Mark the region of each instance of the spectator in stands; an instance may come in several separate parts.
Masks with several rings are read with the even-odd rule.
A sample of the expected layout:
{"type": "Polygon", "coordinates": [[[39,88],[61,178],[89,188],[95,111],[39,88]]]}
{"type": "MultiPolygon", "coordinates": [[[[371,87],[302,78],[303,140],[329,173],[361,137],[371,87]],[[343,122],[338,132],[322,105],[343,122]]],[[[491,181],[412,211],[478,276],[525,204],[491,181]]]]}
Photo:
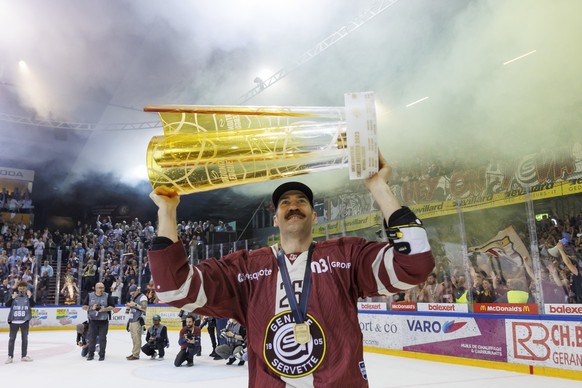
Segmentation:
{"type": "Polygon", "coordinates": [[[113,284],[111,286],[111,293],[114,300],[114,304],[120,304],[121,302],[122,291],[123,287],[123,283],[121,280],[120,276],[116,276],[115,275],[113,284]]]}
{"type": "Polygon", "coordinates": [[[25,267],[26,269],[22,272],[21,279],[25,281],[29,287],[32,285],[33,280],[31,270],[25,267]]]}
{"type": "Polygon", "coordinates": [[[111,274],[115,276],[119,276],[120,274],[120,266],[117,260],[113,259],[110,268],[111,274]]]}
{"type": "Polygon", "coordinates": [[[448,275],[444,275],[444,278],[440,288],[439,301],[441,303],[454,303],[454,289],[452,281],[450,276],[448,275]]]}
{"type": "Polygon", "coordinates": [[[5,306],[6,303],[10,297],[11,289],[9,285],[9,281],[7,276],[1,280],[0,285],[0,306],[5,306]]]}
{"type": "Polygon", "coordinates": [[[140,284],[145,285],[149,283],[151,279],[151,274],[149,264],[147,257],[148,256],[144,256],[142,262],[141,268],[137,268],[140,274],[140,284]]]}
{"type": "Polygon", "coordinates": [[[507,285],[509,289],[506,294],[500,297],[496,301],[496,303],[519,303],[523,304],[528,303],[535,303],[529,292],[529,290],[524,280],[517,278],[513,278],[507,280],[507,285]]]}
{"type": "Polygon", "coordinates": [[[560,253],[563,262],[570,272],[570,280],[572,297],[571,303],[575,303],[578,304],[582,303],[582,261],[577,255],[575,251],[574,254],[570,255],[567,253],[561,241],[556,245],[560,253]]]}
{"type": "MultiPolygon", "coordinates": [[[[544,247],[540,249],[540,281],[543,298],[543,303],[567,303],[568,287],[568,283],[566,279],[561,279],[556,268],[556,259],[553,255],[559,256],[559,249],[550,247],[547,249],[544,247]]],[[[524,258],[524,266],[530,280],[530,294],[534,295],[536,289],[535,274],[531,258],[528,256],[524,258]]]]}
{"type": "Polygon", "coordinates": [[[12,272],[16,265],[19,260],[20,262],[20,258],[16,255],[16,250],[14,250],[8,257],[8,261],[9,271],[12,272]]]}
{"type": "Polygon", "coordinates": [[[126,283],[130,283],[132,279],[136,285],[137,283],[138,285],[138,279],[137,275],[139,272],[138,263],[137,265],[137,260],[133,259],[132,259],[126,269],[124,275],[124,279],[126,283]]]}
{"type": "Polygon", "coordinates": [[[31,274],[35,274],[37,271],[37,260],[35,256],[34,257],[30,251],[25,257],[23,260],[23,264],[26,268],[30,269],[31,274]]]}
{"type": "Polygon", "coordinates": [[[27,255],[29,252],[28,247],[27,249],[25,243],[21,243],[19,248],[16,249],[16,256],[22,259],[27,256],[27,255]]]}
{"type": "Polygon", "coordinates": [[[217,232],[225,232],[226,230],[225,226],[224,225],[223,221],[218,221],[218,225],[216,227],[214,231],[217,232]]]}
{"type": "Polygon", "coordinates": [[[33,244],[34,250],[34,255],[38,260],[42,260],[44,256],[44,252],[46,247],[45,240],[42,236],[36,240],[33,244]]]}
{"type": "Polygon", "coordinates": [[[70,270],[70,274],[73,278],[78,279],[78,274],[79,266],[80,262],[76,252],[72,251],[67,264],[69,266],[70,270]]]}
{"type": "Polygon", "coordinates": [[[48,277],[51,278],[54,276],[54,270],[52,266],[50,265],[48,260],[44,260],[43,264],[40,269],[40,271],[41,277],[43,273],[46,272],[48,277]]]}
{"type": "Polygon", "coordinates": [[[81,242],[77,242],[74,248],[74,252],[78,258],[79,260],[83,260],[83,262],[85,262],[85,258],[86,250],[81,242]]]}
{"type": "Polygon", "coordinates": [[[2,188],[2,190],[0,193],[0,209],[6,209],[7,207],[7,203],[9,196],[6,188],[2,188]]]}
{"type": "Polygon", "coordinates": [[[458,275],[454,284],[453,297],[455,303],[470,303],[469,296],[469,292],[466,287],[465,277],[462,275],[458,275]]]}
{"type": "Polygon", "coordinates": [[[114,276],[113,275],[112,276],[108,267],[105,267],[104,274],[103,272],[102,279],[103,284],[104,282],[105,288],[105,292],[112,294],[111,293],[111,288],[115,280],[114,276]]]}
{"type": "Polygon", "coordinates": [[[37,290],[37,300],[38,298],[40,304],[41,304],[46,307],[47,302],[49,286],[49,280],[48,273],[46,272],[42,272],[42,275],[38,283],[37,290]]]}
{"type": "Polygon", "coordinates": [[[10,271],[9,258],[5,249],[0,249],[0,279],[6,276],[9,272],[10,271]]]}
{"type": "Polygon", "coordinates": [[[441,292],[440,284],[436,282],[436,275],[433,271],[433,273],[429,274],[427,279],[424,283],[420,290],[418,297],[418,302],[433,303],[439,302],[439,296],[441,292]]]}
{"type": "Polygon", "coordinates": [[[21,280],[17,285],[17,291],[14,291],[11,298],[6,302],[6,306],[10,308],[7,320],[10,328],[8,354],[8,358],[6,364],[13,363],[15,342],[18,331],[21,333],[21,361],[34,361],[27,355],[28,345],[28,339],[29,323],[32,318],[32,307],[36,306],[32,296],[32,292],[27,289],[27,283],[21,280]]]}
{"type": "Polygon", "coordinates": [[[94,289],[95,283],[95,275],[97,272],[97,267],[94,260],[90,259],[83,268],[82,273],[82,289],[81,287],[82,294],[82,298],[94,289]]]}
{"type": "Polygon", "coordinates": [[[492,285],[492,281],[487,278],[483,278],[480,282],[482,287],[477,288],[474,297],[474,303],[491,303],[495,302],[498,298],[492,285]]]}

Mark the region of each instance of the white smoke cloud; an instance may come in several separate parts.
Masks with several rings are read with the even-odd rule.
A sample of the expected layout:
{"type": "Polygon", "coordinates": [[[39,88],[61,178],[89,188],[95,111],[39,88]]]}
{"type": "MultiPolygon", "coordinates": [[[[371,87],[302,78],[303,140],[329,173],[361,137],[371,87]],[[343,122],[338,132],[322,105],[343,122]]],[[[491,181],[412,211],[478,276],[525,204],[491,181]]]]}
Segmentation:
{"type": "MultiPolygon", "coordinates": [[[[580,123],[580,102],[582,53],[577,47],[582,28],[576,17],[582,13],[582,3],[575,0],[438,1],[426,0],[401,0],[248,102],[253,105],[342,105],[344,92],[374,90],[383,114],[379,116],[381,149],[389,161],[404,160],[418,154],[447,158],[464,149],[479,154],[508,154],[526,152],[563,137],[572,137],[580,123]],[[532,50],[536,53],[507,65],[502,63],[532,50]],[[427,96],[426,100],[406,109],[405,105],[427,96]]],[[[159,120],[155,114],[140,111],[147,104],[236,104],[242,94],[255,86],[253,80],[264,66],[277,71],[294,63],[301,55],[376,2],[339,0],[253,1],[102,1],[94,3],[69,0],[0,0],[0,23],[6,33],[0,34],[0,64],[3,81],[16,85],[21,106],[35,111],[38,116],[73,122],[134,123],[159,120]],[[31,78],[23,79],[16,65],[21,59],[28,63],[31,78]]],[[[88,170],[111,171],[128,181],[141,175],[148,139],[162,132],[160,128],[151,130],[93,133],[73,164],[76,175],[88,170]]],[[[347,171],[300,179],[330,190],[346,183],[347,171]]],[[[275,182],[241,187],[241,193],[267,194],[275,182]]],[[[11,106],[0,106],[0,111],[11,110],[11,106]]]]}

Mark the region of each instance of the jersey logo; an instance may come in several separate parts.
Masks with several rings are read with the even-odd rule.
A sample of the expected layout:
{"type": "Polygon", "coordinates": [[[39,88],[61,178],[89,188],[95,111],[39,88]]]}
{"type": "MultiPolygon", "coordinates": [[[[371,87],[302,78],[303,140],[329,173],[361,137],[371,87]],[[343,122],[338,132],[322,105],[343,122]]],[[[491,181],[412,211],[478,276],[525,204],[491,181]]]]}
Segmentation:
{"type": "Polygon", "coordinates": [[[352,264],[351,262],[330,261],[329,257],[324,257],[326,258],[314,259],[311,263],[311,272],[320,274],[328,272],[332,273],[334,269],[350,269],[352,264]]]}
{"type": "Polygon", "coordinates": [[[267,326],[265,338],[263,355],[266,363],[272,371],[282,376],[292,378],[299,378],[313,373],[320,365],[325,357],[326,349],[326,339],[320,324],[308,313],[306,322],[309,326],[311,338],[309,342],[305,344],[299,344],[295,341],[293,332],[294,320],[290,310],[281,313],[273,317],[267,326]]]}

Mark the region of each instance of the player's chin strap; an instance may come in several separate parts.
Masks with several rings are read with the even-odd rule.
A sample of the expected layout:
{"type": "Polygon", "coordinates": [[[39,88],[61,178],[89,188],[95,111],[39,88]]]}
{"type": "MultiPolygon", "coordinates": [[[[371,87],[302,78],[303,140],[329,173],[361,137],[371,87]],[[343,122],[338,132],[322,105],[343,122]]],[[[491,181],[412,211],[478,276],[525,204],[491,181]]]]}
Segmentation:
{"type": "Polygon", "coordinates": [[[402,254],[414,254],[429,251],[430,247],[427,235],[422,223],[408,207],[403,206],[392,214],[389,219],[387,224],[384,219],[384,226],[386,234],[389,240],[393,245],[395,250],[402,254]]]}

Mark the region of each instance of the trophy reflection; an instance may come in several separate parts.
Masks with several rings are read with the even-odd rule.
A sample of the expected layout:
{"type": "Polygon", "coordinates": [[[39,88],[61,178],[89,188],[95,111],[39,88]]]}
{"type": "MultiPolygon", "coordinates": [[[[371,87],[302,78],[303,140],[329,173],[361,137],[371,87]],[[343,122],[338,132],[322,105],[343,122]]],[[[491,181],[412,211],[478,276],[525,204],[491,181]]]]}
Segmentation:
{"type": "Polygon", "coordinates": [[[220,106],[148,106],[144,110],[148,112],[159,112],[165,135],[152,137],[147,150],[147,166],[149,178],[153,188],[165,187],[182,195],[328,170],[349,167],[351,179],[365,178],[377,170],[377,155],[375,111],[372,92],[346,94],[346,107],[254,107],[220,106]]]}

